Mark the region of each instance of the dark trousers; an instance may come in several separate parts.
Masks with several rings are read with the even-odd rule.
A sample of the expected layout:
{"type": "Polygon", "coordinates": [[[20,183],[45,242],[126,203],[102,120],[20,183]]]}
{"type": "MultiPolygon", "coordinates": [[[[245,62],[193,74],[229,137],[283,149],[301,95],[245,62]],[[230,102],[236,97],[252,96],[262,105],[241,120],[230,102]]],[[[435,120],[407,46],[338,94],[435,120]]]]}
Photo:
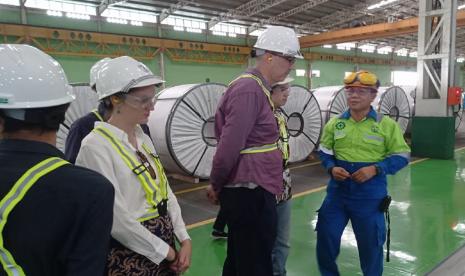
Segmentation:
{"type": "Polygon", "coordinates": [[[272,269],[272,251],[276,237],[276,227],[277,221],[275,196],[262,188],[259,187],[254,189],[242,188],[225,188],[221,191],[220,198],[221,208],[224,212],[228,227],[228,243],[227,254],[223,269],[223,276],[270,276],[273,274],[272,269]]]}
{"type": "Polygon", "coordinates": [[[213,228],[213,229],[218,231],[223,232],[225,231],[226,221],[225,213],[224,212],[222,208],[220,208],[214,223],[213,228]]]}

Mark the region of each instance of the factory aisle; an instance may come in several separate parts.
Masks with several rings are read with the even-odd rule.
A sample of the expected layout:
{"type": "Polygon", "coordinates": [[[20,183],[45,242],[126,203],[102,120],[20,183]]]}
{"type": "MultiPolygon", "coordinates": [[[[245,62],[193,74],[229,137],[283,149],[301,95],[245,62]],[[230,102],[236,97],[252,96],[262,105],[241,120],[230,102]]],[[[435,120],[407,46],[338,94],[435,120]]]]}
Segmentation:
{"type": "MultiPolygon", "coordinates": [[[[439,160],[421,159],[413,162],[394,176],[389,177],[389,187],[393,200],[390,210],[391,216],[391,261],[385,264],[384,275],[423,275],[431,270],[439,263],[453,253],[465,243],[465,150],[457,149],[455,160],[439,160]]],[[[319,275],[315,256],[316,236],[314,230],[316,223],[316,211],[319,207],[325,194],[324,189],[317,188],[297,194],[293,200],[291,240],[291,251],[288,261],[288,275],[319,275]]],[[[211,228],[211,223],[205,224],[200,223],[189,231],[193,241],[193,253],[192,266],[185,275],[194,276],[211,276],[221,275],[221,268],[225,257],[226,241],[213,241],[210,236],[211,228]]],[[[343,235],[341,251],[338,261],[341,275],[361,275],[359,265],[355,239],[352,230],[349,226],[343,235]]]]}

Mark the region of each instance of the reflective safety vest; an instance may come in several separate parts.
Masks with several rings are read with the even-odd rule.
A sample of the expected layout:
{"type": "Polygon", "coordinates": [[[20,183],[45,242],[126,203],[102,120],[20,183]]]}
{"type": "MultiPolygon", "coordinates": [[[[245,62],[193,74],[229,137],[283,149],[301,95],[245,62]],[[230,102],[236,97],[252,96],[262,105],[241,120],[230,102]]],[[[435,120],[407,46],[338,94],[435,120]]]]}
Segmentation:
{"type": "MultiPolygon", "coordinates": [[[[263,92],[267,98],[273,113],[275,109],[271,98],[271,94],[269,90],[266,88],[261,79],[256,76],[252,74],[243,74],[232,81],[229,85],[230,86],[235,82],[240,79],[245,78],[250,78],[255,80],[262,89],[263,92]]],[[[240,151],[240,154],[253,154],[267,152],[273,151],[278,149],[278,147],[277,143],[273,143],[271,144],[267,144],[259,146],[247,148],[240,151]]]]}
{"type": "Polygon", "coordinates": [[[95,109],[91,111],[99,120],[103,122],[104,120],[103,118],[99,113],[97,109],[95,109]]]}
{"type": "Polygon", "coordinates": [[[58,157],[50,157],[40,162],[29,169],[19,178],[5,197],[0,202],[0,258],[4,271],[10,276],[21,276],[25,275],[23,270],[15,261],[11,254],[4,246],[3,232],[9,215],[16,205],[21,201],[32,186],[42,177],[60,167],[70,163],[58,157]]]}
{"type": "Polygon", "coordinates": [[[159,159],[159,156],[150,151],[150,148],[142,143],[142,147],[147,154],[151,157],[154,162],[159,180],[159,184],[152,178],[145,164],[141,163],[134,155],[129,153],[122,144],[111,132],[111,131],[101,126],[97,126],[93,131],[106,139],[120,156],[131,171],[135,173],[146,195],[146,200],[149,206],[151,206],[144,215],[137,219],[140,221],[145,221],[160,216],[157,207],[165,201],[168,197],[167,182],[168,184],[167,178],[162,165],[159,159]]]}
{"type": "Polygon", "coordinates": [[[279,111],[275,111],[274,113],[279,129],[280,134],[280,138],[278,141],[277,145],[278,147],[281,151],[283,156],[284,164],[286,166],[289,159],[289,133],[287,128],[286,119],[283,113],[279,111]]]}

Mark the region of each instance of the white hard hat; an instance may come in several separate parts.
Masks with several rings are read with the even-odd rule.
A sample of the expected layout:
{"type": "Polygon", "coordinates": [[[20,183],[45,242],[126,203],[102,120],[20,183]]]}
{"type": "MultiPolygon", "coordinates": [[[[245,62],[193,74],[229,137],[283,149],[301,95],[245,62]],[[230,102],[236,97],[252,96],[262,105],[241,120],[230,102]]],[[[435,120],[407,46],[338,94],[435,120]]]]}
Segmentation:
{"type": "Polygon", "coordinates": [[[259,36],[254,46],[255,49],[259,49],[271,51],[275,52],[280,53],[286,56],[291,56],[296,58],[303,59],[303,57],[300,51],[300,45],[297,37],[293,29],[281,26],[270,26],[259,36]]]}
{"type": "Polygon", "coordinates": [[[28,45],[16,44],[0,44],[0,109],[16,109],[39,108],[56,106],[68,103],[74,100],[74,94],[65,74],[60,64],[54,59],[37,48],[28,45]]]}
{"type": "Polygon", "coordinates": [[[294,79],[290,77],[286,77],[285,79],[279,82],[274,83],[272,86],[272,88],[273,88],[279,85],[284,85],[292,82],[293,80],[294,82],[294,79]]]}
{"type": "Polygon", "coordinates": [[[96,88],[99,100],[120,92],[127,92],[133,88],[142,87],[152,85],[160,84],[164,82],[160,77],[154,75],[148,67],[132,58],[127,56],[122,56],[117,58],[112,59],[103,65],[99,72],[96,84],[96,88]]]}
{"type": "Polygon", "coordinates": [[[90,87],[94,87],[96,85],[96,81],[98,76],[98,73],[101,67],[110,60],[112,59],[108,57],[107,57],[98,61],[91,67],[90,72],[89,79],[89,83],[90,87]]]}

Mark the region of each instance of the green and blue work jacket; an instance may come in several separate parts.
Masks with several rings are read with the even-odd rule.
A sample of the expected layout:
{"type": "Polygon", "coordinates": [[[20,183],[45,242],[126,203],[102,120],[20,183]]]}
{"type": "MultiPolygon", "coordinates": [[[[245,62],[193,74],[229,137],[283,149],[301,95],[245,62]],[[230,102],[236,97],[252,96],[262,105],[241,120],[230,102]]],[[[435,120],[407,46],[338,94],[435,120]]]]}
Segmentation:
{"type": "Polygon", "coordinates": [[[410,149],[403,137],[402,131],[396,122],[390,118],[377,113],[372,107],[366,118],[358,122],[351,118],[350,111],[346,111],[339,116],[331,119],[325,126],[319,148],[320,158],[325,169],[329,171],[334,167],[342,167],[351,174],[355,173],[360,168],[376,164],[378,167],[378,174],[364,183],[358,183],[349,178],[343,181],[337,181],[332,177],[327,188],[328,195],[335,193],[339,193],[345,197],[357,199],[375,199],[382,198],[387,195],[387,174],[394,174],[408,164],[410,153],[410,149]]]}

